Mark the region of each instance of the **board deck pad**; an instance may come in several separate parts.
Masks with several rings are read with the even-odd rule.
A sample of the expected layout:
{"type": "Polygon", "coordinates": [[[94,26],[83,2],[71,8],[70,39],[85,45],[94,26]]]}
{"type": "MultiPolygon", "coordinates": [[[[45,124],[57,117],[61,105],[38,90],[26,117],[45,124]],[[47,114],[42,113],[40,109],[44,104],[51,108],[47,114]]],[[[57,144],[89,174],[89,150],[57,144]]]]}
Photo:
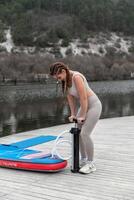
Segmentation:
{"type": "Polygon", "coordinates": [[[58,137],[57,136],[49,135],[45,135],[47,136],[41,135],[43,136],[39,136],[32,138],[21,141],[20,142],[12,143],[9,145],[14,146],[20,148],[26,148],[30,147],[44,143],[46,143],[50,141],[54,140],[58,137]]]}

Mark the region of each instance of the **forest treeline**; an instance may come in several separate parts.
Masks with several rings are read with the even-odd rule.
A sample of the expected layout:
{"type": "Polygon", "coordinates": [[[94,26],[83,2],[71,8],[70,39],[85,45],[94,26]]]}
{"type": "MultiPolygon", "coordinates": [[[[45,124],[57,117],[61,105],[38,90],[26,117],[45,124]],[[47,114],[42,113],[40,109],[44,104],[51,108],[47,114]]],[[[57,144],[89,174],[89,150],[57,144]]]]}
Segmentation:
{"type": "MultiPolygon", "coordinates": [[[[126,35],[134,35],[134,0],[0,0],[0,43],[5,41],[5,37],[4,30],[10,27],[13,39],[16,46],[36,46],[36,48],[45,48],[53,45],[62,39],[62,46],[67,46],[72,39],[79,38],[85,42],[90,37],[92,37],[94,32],[109,32],[113,31],[118,33],[121,32],[126,35]]],[[[74,56],[70,55],[60,60],[71,66],[71,69],[78,70],[85,74],[89,81],[104,80],[129,79],[134,78],[134,54],[126,55],[122,54],[118,55],[111,52],[106,54],[104,57],[93,55],[74,56]]],[[[16,84],[19,81],[33,81],[41,78],[36,75],[43,74],[47,74],[49,71],[49,65],[53,62],[58,61],[53,56],[41,56],[38,52],[33,55],[29,55],[24,53],[20,53],[16,54],[14,53],[0,52],[0,83],[10,80],[16,84]]]]}
{"type": "Polygon", "coordinates": [[[46,47],[53,43],[56,43],[59,39],[63,39],[62,46],[67,46],[69,42],[72,38],[80,38],[86,40],[90,33],[90,31],[107,31],[122,32],[128,35],[133,35],[134,31],[134,0],[0,0],[0,41],[4,41],[4,35],[2,35],[2,31],[6,26],[10,26],[12,31],[13,39],[16,45],[37,46],[42,47],[46,47]]]}

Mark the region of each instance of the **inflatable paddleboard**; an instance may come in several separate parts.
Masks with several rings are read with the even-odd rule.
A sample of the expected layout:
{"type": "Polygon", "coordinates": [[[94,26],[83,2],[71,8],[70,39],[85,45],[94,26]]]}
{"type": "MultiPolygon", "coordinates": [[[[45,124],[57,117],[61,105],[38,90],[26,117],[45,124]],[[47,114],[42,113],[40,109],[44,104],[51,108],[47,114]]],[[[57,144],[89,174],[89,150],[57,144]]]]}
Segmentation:
{"type": "Polygon", "coordinates": [[[50,136],[42,136],[36,137],[22,141],[14,143],[8,144],[0,144],[0,167],[12,168],[15,169],[28,170],[35,171],[50,172],[54,172],[59,171],[63,169],[67,166],[67,161],[59,158],[55,155],[52,156],[51,153],[50,153],[46,151],[41,151],[29,149],[27,148],[29,147],[54,140],[58,137],[56,136],[52,136],[48,135],[50,136]]]}

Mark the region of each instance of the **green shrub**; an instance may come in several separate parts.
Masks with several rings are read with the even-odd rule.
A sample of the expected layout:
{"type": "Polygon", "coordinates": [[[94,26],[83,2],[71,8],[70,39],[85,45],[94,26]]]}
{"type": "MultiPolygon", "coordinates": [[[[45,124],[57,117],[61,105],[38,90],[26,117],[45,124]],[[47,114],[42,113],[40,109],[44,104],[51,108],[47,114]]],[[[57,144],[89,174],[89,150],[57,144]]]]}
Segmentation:
{"type": "Polygon", "coordinates": [[[1,43],[5,42],[6,38],[5,37],[5,32],[4,31],[6,28],[5,24],[0,20],[0,43],[1,43]]]}
{"type": "Polygon", "coordinates": [[[0,53],[3,52],[7,52],[6,48],[2,46],[0,46],[0,53]]]}
{"type": "Polygon", "coordinates": [[[134,53],[134,44],[133,44],[129,47],[128,52],[130,53],[134,53]]]}
{"type": "Polygon", "coordinates": [[[3,43],[5,41],[4,32],[3,30],[0,30],[0,43],[3,43]]]}

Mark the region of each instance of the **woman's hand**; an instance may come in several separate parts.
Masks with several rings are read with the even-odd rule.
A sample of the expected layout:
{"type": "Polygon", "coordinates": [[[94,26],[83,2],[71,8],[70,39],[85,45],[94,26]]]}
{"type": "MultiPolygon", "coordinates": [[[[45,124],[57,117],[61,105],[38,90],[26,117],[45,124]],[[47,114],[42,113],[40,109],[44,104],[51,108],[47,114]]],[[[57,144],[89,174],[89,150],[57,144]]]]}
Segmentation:
{"type": "Polygon", "coordinates": [[[72,115],[68,118],[70,122],[73,122],[74,119],[76,119],[76,116],[72,115]]]}
{"type": "Polygon", "coordinates": [[[78,124],[79,124],[83,125],[85,121],[85,117],[78,117],[77,120],[78,124]]]}

